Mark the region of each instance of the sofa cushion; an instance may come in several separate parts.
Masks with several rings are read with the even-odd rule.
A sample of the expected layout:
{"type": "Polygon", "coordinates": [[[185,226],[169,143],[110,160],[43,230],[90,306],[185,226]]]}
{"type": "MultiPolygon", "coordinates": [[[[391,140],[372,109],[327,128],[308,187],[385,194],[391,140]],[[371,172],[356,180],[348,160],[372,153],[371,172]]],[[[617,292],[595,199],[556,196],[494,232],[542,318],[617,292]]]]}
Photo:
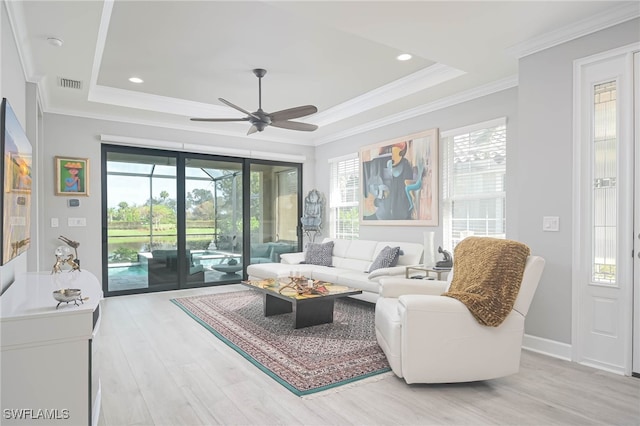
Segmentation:
{"type": "Polygon", "coordinates": [[[325,238],[323,241],[324,244],[330,241],[334,242],[333,256],[340,257],[346,257],[350,246],[352,242],[352,240],[337,239],[325,238]]]}
{"type": "Polygon", "coordinates": [[[393,247],[387,246],[380,251],[378,255],[373,262],[367,272],[372,272],[375,270],[388,267],[393,266],[394,260],[396,265],[398,256],[399,258],[400,247],[393,247]]]}
{"type": "Polygon", "coordinates": [[[339,277],[339,284],[365,291],[374,293],[378,293],[379,289],[379,285],[376,281],[371,281],[367,278],[367,274],[363,272],[345,270],[339,277]]]}
{"type": "Polygon", "coordinates": [[[400,276],[405,277],[406,273],[406,266],[397,266],[395,267],[381,268],[371,272],[368,275],[368,279],[378,281],[382,277],[396,276],[400,276]]]}
{"type": "Polygon", "coordinates": [[[305,253],[301,252],[297,252],[295,253],[289,253],[281,254],[280,257],[280,262],[290,264],[299,264],[304,262],[305,260],[305,253]]]}
{"type": "Polygon", "coordinates": [[[325,281],[331,283],[343,285],[342,280],[342,275],[347,271],[342,269],[336,268],[329,268],[315,265],[311,265],[311,277],[318,280],[325,281]]]}
{"type": "Polygon", "coordinates": [[[351,259],[362,260],[371,262],[376,257],[375,252],[377,244],[376,242],[368,240],[353,240],[350,245],[348,251],[344,257],[351,259]]]}
{"type": "Polygon", "coordinates": [[[310,264],[324,266],[332,266],[332,255],[334,244],[333,240],[325,243],[319,244],[310,242],[305,253],[305,263],[310,264]]]}
{"type": "Polygon", "coordinates": [[[269,244],[267,243],[254,243],[252,244],[251,245],[251,256],[257,258],[270,258],[270,254],[271,248],[269,244]]]}
{"type": "Polygon", "coordinates": [[[293,265],[284,263],[260,263],[258,264],[252,264],[247,266],[247,274],[250,279],[258,278],[259,279],[266,279],[271,278],[275,279],[282,278],[287,278],[293,274],[300,275],[307,277],[312,277],[312,271],[313,265],[297,264],[293,265]]]}
{"type": "Polygon", "coordinates": [[[354,259],[339,257],[334,256],[332,261],[334,267],[356,271],[361,273],[367,270],[370,266],[372,260],[362,260],[354,259]]]}

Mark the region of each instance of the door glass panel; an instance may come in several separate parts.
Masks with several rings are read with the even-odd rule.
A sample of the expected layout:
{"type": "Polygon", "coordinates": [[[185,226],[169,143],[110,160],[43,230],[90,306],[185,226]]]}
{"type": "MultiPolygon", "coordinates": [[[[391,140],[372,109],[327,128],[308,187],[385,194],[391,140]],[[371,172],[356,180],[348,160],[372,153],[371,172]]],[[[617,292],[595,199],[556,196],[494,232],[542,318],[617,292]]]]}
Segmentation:
{"type": "Polygon", "coordinates": [[[298,209],[299,194],[298,181],[300,172],[298,167],[278,165],[256,164],[250,164],[250,186],[250,228],[251,232],[250,263],[257,263],[280,262],[280,254],[299,251],[298,232],[300,213],[298,209]]]}
{"type": "Polygon", "coordinates": [[[242,277],[244,264],[242,256],[242,231],[243,216],[242,163],[192,158],[187,158],[185,172],[185,191],[186,251],[189,262],[185,286],[231,282],[238,282],[242,277]]]}
{"type": "Polygon", "coordinates": [[[178,288],[177,230],[176,203],[176,162],[174,158],[168,157],[112,152],[108,152],[106,164],[107,194],[107,241],[108,281],[107,288],[109,292],[146,289],[165,290],[178,288]]]}
{"type": "Polygon", "coordinates": [[[592,170],[593,176],[592,205],[593,213],[592,262],[592,282],[602,284],[615,284],[616,280],[617,232],[617,191],[616,187],[617,167],[617,144],[616,81],[594,85],[593,119],[594,117],[592,170]]]}

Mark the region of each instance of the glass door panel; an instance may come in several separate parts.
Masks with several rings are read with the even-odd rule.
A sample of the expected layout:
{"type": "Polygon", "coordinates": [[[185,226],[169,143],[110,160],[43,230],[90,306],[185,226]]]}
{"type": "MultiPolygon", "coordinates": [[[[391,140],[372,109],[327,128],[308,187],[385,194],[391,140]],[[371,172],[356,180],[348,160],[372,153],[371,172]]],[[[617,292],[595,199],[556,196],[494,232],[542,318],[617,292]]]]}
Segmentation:
{"type": "Polygon", "coordinates": [[[300,165],[279,165],[251,163],[250,169],[250,263],[257,263],[280,262],[280,254],[299,251],[299,220],[300,216],[299,195],[301,174],[300,165]]]}
{"type": "Polygon", "coordinates": [[[239,281],[242,277],[244,264],[242,253],[243,209],[242,162],[222,161],[198,158],[187,158],[185,162],[185,209],[186,253],[190,262],[185,287],[207,284],[212,285],[239,281]]]}
{"type": "Polygon", "coordinates": [[[108,293],[135,292],[150,290],[166,290],[178,288],[178,262],[177,249],[177,228],[176,201],[177,187],[175,158],[151,155],[119,152],[107,152],[106,161],[106,186],[107,270],[106,277],[108,281],[106,288],[108,293]]]}

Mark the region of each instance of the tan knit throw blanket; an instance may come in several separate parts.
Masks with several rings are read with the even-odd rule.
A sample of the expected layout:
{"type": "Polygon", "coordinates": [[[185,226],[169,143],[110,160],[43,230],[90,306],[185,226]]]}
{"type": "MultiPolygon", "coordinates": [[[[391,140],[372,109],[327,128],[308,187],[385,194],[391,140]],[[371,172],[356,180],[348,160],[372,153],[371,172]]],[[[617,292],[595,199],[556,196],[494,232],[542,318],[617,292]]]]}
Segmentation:
{"type": "Polygon", "coordinates": [[[497,327],[506,319],[513,307],[518,294],[524,271],[526,260],[530,253],[529,247],[519,242],[508,240],[484,237],[468,237],[459,243],[454,250],[454,257],[453,278],[449,290],[442,295],[457,299],[464,303],[480,324],[497,327]]]}

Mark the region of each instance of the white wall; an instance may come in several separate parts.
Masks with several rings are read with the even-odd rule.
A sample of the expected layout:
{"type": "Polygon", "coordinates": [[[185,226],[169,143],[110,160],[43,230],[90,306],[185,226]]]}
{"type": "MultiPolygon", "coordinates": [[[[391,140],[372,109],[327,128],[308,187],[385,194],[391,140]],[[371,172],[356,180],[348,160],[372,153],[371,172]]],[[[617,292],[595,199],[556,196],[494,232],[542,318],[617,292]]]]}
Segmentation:
{"type": "Polygon", "coordinates": [[[520,200],[517,206],[518,232],[521,239],[529,244],[534,253],[538,253],[546,258],[545,271],[527,318],[527,333],[566,344],[571,344],[572,226],[572,182],[573,64],[574,60],[635,42],[640,41],[640,20],[636,19],[526,57],[519,61],[519,147],[518,168],[520,200]],[[560,216],[560,232],[542,232],[542,216],[560,216]]]}
{"type": "Polygon", "coordinates": [[[101,134],[184,143],[199,144],[206,148],[211,146],[258,151],[282,154],[294,154],[307,157],[303,167],[303,188],[305,192],[314,186],[313,166],[314,162],[314,147],[295,146],[242,138],[236,138],[155,127],[45,113],[44,118],[44,130],[46,141],[43,152],[43,174],[46,178],[42,189],[44,193],[43,202],[46,207],[40,216],[42,241],[39,248],[42,261],[40,268],[46,270],[50,268],[54,261],[53,252],[56,247],[62,244],[57,238],[61,235],[80,242],[78,256],[81,261],[81,267],[101,278],[101,208],[101,134]],[[68,196],[55,196],[54,175],[54,156],[62,156],[88,158],[90,163],[89,197],[77,197],[80,201],[80,207],[72,208],[67,206],[68,196]],[[67,227],[68,217],[84,217],[87,221],[87,227],[67,227]],[[53,217],[58,218],[60,226],[52,229],[50,224],[53,217]]]}
{"type": "MultiPolygon", "coordinates": [[[[359,151],[361,146],[377,143],[433,128],[439,128],[440,132],[502,117],[507,118],[507,234],[511,238],[517,239],[516,220],[511,220],[516,216],[517,194],[517,183],[513,173],[515,163],[509,160],[515,157],[518,144],[517,135],[517,88],[512,88],[453,106],[369,132],[320,146],[316,149],[316,180],[318,189],[328,197],[330,192],[329,183],[329,169],[328,160],[359,151]]],[[[360,237],[364,239],[387,241],[403,241],[423,243],[423,232],[428,230],[436,232],[435,239],[435,246],[442,244],[442,208],[440,204],[440,216],[439,227],[396,226],[390,227],[382,226],[360,225],[360,237]]]]}

